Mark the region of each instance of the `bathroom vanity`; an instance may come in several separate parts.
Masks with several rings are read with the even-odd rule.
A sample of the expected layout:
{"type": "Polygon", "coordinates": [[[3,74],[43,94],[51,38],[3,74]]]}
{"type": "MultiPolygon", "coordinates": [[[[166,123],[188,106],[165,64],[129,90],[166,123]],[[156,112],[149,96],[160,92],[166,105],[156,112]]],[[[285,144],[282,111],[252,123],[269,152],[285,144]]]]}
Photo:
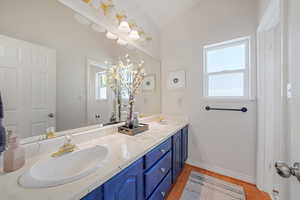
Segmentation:
{"type": "Polygon", "coordinates": [[[158,122],[158,116],[153,116],[141,122],[149,124],[149,130],[135,136],[128,136],[117,132],[117,128],[120,124],[80,132],[72,135],[72,142],[78,147],[76,151],[61,156],[57,158],[50,157],[64,142],[65,137],[60,137],[49,140],[42,141],[25,145],[27,159],[24,167],[12,173],[0,173],[0,186],[1,200],[45,199],[50,200],[120,200],[124,199],[145,200],[156,200],[163,199],[176,179],[179,175],[187,158],[188,144],[188,120],[184,117],[167,117],[167,123],[162,123],[158,122]],[[94,162],[97,166],[88,173],[83,172],[85,169],[90,167],[94,162]]]}
{"type": "Polygon", "coordinates": [[[132,200],[141,200],[145,199],[152,200],[163,200],[171,186],[179,175],[188,156],[188,128],[187,126],[178,131],[172,136],[152,150],[115,176],[101,186],[82,198],[82,200],[121,200],[125,198],[132,200]]]}

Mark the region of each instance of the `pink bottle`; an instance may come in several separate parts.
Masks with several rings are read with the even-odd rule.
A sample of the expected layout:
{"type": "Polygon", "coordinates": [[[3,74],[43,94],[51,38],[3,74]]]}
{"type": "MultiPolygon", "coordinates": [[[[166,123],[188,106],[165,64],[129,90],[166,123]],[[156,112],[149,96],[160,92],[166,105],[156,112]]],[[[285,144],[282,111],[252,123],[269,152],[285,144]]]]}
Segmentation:
{"type": "Polygon", "coordinates": [[[3,171],[9,173],[7,172],[12,172],[17,170],[24,166],[25,162],[25,152],[24,148],[20,146],[19,141],[17,136],[12,133],[12,131],[8,131],[7,140],[7,149],[4,153],[3,161],[3,171]]]}

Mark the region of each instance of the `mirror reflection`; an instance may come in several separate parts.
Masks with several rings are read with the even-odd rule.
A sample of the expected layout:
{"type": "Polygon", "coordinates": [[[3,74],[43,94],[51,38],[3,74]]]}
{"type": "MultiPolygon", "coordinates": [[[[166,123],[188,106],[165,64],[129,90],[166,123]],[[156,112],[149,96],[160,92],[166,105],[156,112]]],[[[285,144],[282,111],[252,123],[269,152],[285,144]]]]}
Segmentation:
{"type": "Polygon", "coordinates": [[[14,132],[21,138],[44,135],[48,132],[57,132],[84,127],[102,124],[111,124],[126,120],[128,112],[129,96],[125,93],[116,93],[110,85],[108,74],[109,70],[122,57],[129,55],[134,62],[144,61],[145,76],[135,100],[134,112],[138,112],[140,116],[145,116],[160,113],[160,62],[141,51],[123,46],[112,40],[107,39],[103,30],[95,29],[93,24],[88,21],[83,21],[70,9],[55,0],[31,0],[25,1],[11,0],[1,2],[0,11],[0,90],[4,105],[4,123],[6,127],[14,132]]]}

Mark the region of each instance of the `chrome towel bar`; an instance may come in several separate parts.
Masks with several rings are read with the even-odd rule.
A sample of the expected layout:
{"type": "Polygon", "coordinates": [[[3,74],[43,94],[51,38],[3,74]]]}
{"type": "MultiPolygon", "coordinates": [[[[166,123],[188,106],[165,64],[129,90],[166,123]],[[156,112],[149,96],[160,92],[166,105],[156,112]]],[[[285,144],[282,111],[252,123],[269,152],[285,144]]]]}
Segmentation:
{"type": "Polygon", "coordinates": [[[207,106],[204,108],[208,111],[212,110],[225,111],[237,111],[244,112],[244,113],[248,111],[249,110],[245,107],[240,108],[242,109],[238,109],[224,108],[213,108],[209,106],[207,106]]]}

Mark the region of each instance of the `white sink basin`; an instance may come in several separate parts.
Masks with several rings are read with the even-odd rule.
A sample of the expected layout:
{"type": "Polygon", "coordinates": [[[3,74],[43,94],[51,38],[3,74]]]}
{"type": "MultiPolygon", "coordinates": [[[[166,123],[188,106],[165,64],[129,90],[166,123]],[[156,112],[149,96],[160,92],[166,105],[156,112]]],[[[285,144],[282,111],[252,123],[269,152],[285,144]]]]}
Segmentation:
{"type": "Polygon", "coordinates": [[[50,157],[49,159],[39,162],[34,165],[24,174],[20,177],[19,182],[23,187],[34,188],[39,188],[52,187],[64,184],[69,183],[82,178],[94,172],[103,165],[100,164],[106,157],[108,153],[108,148],[101,146],[94,146],[96,147],[89,148],[74,152],[66,154],[60,157],[54,158],[50,157]]]}

